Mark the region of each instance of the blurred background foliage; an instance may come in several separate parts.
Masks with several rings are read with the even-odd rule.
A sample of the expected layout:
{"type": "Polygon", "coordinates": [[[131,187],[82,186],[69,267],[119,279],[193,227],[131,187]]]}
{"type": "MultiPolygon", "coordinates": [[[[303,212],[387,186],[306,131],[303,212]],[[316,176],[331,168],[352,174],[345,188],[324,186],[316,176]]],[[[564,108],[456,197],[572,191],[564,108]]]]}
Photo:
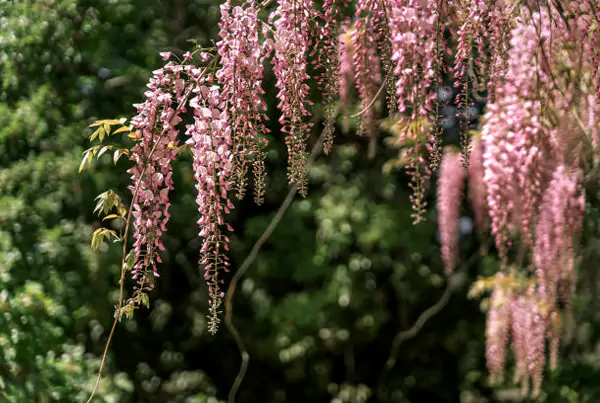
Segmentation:
{"type": "MultiPolygon", "coordinates": [[[[131,105],[140,101],[148,74],[160,66],[159,51],[183,52],[189,48],[189,37],[206,44],[215,35],[219,13],[216,0],[19,0],[0,3],[0,402],[84,402],[93,384],[118,297],[119,249],[106,244],[98,253],[88,247],[92,231],[103,224],[92,214],[94,196],[110,188],[127,200],[128,162],[123,159],[115,166],[106,157],[81,175],[77,173],[82,151],[88,147],[88,124],[96,119],[128,117],[135,111],[131,105]]],[[[493,272],[499,263],[493,256],[477,257],[480,246],[472,226],[472,215],[465,204],[461,238],[461,259],[473,263],[462,269],[448,304],[412,337],[400,344],[392,370],[384,371],[395,335],[411,327],[422,312],[440,300],[448,285],[439,256],[435,208],[431,206],[426,223],[412,226],[406,175],[383,167],[399,154],[381,139],[376,160],[366,159],[366,141],[356,137],[351,124],[349,132],[338,131],[333,156],[319,158],[312,171],[309,197],[295,201],[242,280],[234,301],[234,320],[250,354],[250,367],[238,396],[237,402],[498,402],[515,400],[513,389],[493,390],[488,387],[484,356],[484,317],[478,300],[467,300],[468,289],[479,273],[493,272]]],[[[190,157],[184,155],[175,168],[176,185],[160,280],[151,297],[151,308],[119,324],[96,400],[100,402],[215,402],[225,400],[240,364],[239,352],[224,326],[215,338],[206,333],[207,291],[197,263],[199,244],[190,157]]],[[[562,348],[558,369],[546,377],[541,402],[599,402],[600,390],[596,345],[600,333],[597,288],[598,236],[596,187],[592,185],[580,269],[582,286],[575,302],[573,332],[562,348]]],[[[284,145],[275,125],[268,161],[269,187],[266,203],[260,207],[245,199],[233,212],[232,266],[235,271],[267,225],[287,193],[284,145]]],[[[268,77],[265,84],[271,114],[276,118],[273,79],[268,77]]]]}

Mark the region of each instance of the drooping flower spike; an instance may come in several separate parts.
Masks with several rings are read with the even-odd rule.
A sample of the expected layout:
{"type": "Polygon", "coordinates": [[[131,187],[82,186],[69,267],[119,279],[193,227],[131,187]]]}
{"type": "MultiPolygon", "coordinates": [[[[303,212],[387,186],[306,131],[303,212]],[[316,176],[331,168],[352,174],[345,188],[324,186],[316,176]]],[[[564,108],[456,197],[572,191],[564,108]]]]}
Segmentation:
{"type": "Polygon", "coordinates": [[[264,198],[265,188],[265,170],[264,163],[267,141],[265,137],[269,132],[265,125],[268,118],[266,114],[266,106],[263,98],[264,92],[262,85],[265,56],[259,41],[259,23],[255,6],[252,0],[245,9],[239,6],[232,7],[229,1],[221,5],[220,40],[217,45],[221,68],[215,73],[221,88],[221,96],[228,115],[232,139],[232,156],[234,163],[235,186],[238,198],[242,199],[245,193],[247,171],[252,164],[255,179],[254,186],[254,195],[256,203],[261,204],[264,198]]]}
{"type": "Polygon", "coordinates": [[[180,115],[185,109],[185,104],[190,91],[186,91],[186,84],[182,76],[183,67],[170,61],[162,68],[154,71],[145,94],[145,102],[135,105],[138,114],[132,118],[131,122],[135,135],[136,144],[132,149],[130,158],[135,164],[129,171],[133,183],[128,187],[133,195],[132,212],[135,242],[133,246],[136,258],[136,262],[133,268],[133,279],[137,281],[136,292],[151,290],[153,286],[153,278],[159,276],[157,266],[161,261],[159,252],[163,250],[162,234],[167,231],[166,226],[170,217],[169,191],[173,189],[172,170],[172,161],[176,158],[178,141],[177,137],[179,130],[178,125],[181,121],[180,115]]]}
{"type": "Polygon", "coordinates": [[[464,186],[464,181],[466,174],[462,161],[461,154],[452,148],[447,148],[444,153],[441,164],[437,198],[438,224],[440,235],[441,251],[442,259],[444,263],[446,273],[450,274],[454,271],[457,260],[459,241],[459,224],[461,204],[464,186]]]}
{"type": "Polygon", "coordinates": [[[279,0],[276,9],[270,14],[269,21],[275,27],[272,41],[273,51],[273,70],[277,80],[276,86],[279,90],[277,97],[279,101],[281,131],[286,134],[286,142],[288,153],[288,177],[290,185],[296,185],[301,196],[306,196],[308,183],[306,165],[308,159],[307,144],[312,124],[307,120],[311,113],[309,108],[312,104],[308,99],[309,87],[308,83],[309,77],[307,70],[310,42],[309,38],[310,30],[309,22],[313,15],[312,0],[279,0]]]}
{"type": "Polygon", "coordinates": [[[194,113],[194,123],[188,126],[187,133],[190,137],[187,143],[191,146],[197,193],[197,202],[200,214],[198,223],[203,241],[200,253],[200,263],[204,269],[209,291],[209,331],[215,334],[219,321],[219,308],[224,295],[220,288],[221,281],[219,276],[222,269],[227,270],[229,263],[227,254],[229,241],[227,233],[233,230],[224,218],[234,207],[229,198],[232,183],[233,163],[231,128],[225,108],[226,104],[219,87],[203,82],[202,77],[197,77],[197,85],[194,89],[194,97],[189,101],[194,113]]]}

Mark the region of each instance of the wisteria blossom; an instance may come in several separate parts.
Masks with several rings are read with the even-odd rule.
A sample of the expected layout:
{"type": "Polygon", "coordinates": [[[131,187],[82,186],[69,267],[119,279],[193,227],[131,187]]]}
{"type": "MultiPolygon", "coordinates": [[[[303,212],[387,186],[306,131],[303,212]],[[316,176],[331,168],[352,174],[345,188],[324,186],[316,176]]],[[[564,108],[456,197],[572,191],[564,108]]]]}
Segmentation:
{"type": "MultiPolygon", "coordinates": [[[[496,245],[502,256],[506,256],[507,251],[511,243],[511,230],[520,229],[523,242],[531,244],[536,209],[539,204],[546,166],[550,135],[542,120],[542,101],[535,98],[536,84],[542,85],[546,74],[541,67],[532,69],[529,64],[532,60],[536,60],[541,39],[533,26],[518,20],[518,25],[513,29],[511,43],[512,48],[506,80],[497,90],[497,100],[489,105],[483,130],[485,182],[488,186],[488,203],[491,221],[491,228],[496,240],[496,245]]],[[[532,17],[541,23],[543,19],[539,14],[532,17]]],[[[549,31],[541,34],[544,39],[549,40],[549,31]]]]}
{"type": "Polygon", "coordinates": [[[367,135],[370,139],[369,157],[374,157],[376,140],[376,128],[375,124],[376,114],[376,99],[382,79],[380,63],[376,48],[372,46],[374,39],[374,33],[368,24],[357,22],[350,35],[351,37],[353,54],[354,78],[358,92],[359,97],[361,101],[360,105],[362,116],[362,120],[358,127],[358,133],[367,135]]]}
{"type": "Polygon", "coordinates": [[[487,204],[487,195],[486,182],[484,181],[483,150],[483,144],[479,138],[473,137],[471,140],[469,160],[468,171],[469,195],[474,213],[477,228],[480,233],[484,233],[488,230],[489,222],[487,204]]]}
{"type": "Polygon", "coordinates": [[[274,26],[273,51],[273,70],[277,80],[276,85],[279,90],[278,95],[278,107],[281,112],[280,123],[282,127],[282,132],[287,134],[286,141],[288,152],[288,176],[290,184],[296,185],[300,194],[305,196],[307,192],[307,177],[306,166],[308,155],[306,142],[310,134],[311,126],[307,119],[311,114],[309,108],[311,103],[308,99],[309,88],[308,81],[310,77],[307,72],[307,60],[310,44],[309,35],[310,31],[309,19],[313,14],[311,0],[292,1],[288,0],[279,0],[277,7],[269,17],[274,26]]]}
{"type": "Polygon", "coordinates": [[[585,207],[585,196],[580,182],[582,175],[578,168],[570,169],[563,165],[559,165],[555,170],[551,181],[544,195],[536,230],[536,242],[534,252],[534,260],[543,291],[542,297],[546,304],[553,307],[557,304],[559,286],[561,282],[571,286],[575,285],[574,269],[575,263],[575,236],[581,228],[583,215],[585,207]]]}
{"type": "MultiPolygon", "coordinates": [[[[491,294],[490,301],[490,305],[487,316],[486,339],[486,355],[487,365],[490,372],[490,378],[492,383],[498,383],[502,382],[504,374],[508,340],[511,327],[511,296],[510,291],[500,286],[496,286],[491,294]]],[[[498,277],[499,282],[503,280],[502,273],[498,277]]]]}
{"type": "Polygon", "coordinates": [[[215,75],[222,87],[221,94],[229,118],[232,141],[232,154],[237,194],[240,199],[244,197],[248,167],[252,163],[255,178],[254,193],[256,203],[261,204],[264,197],[265,187],[265,169],[264,164],[266,141],[265,136],[269,131],[264,124],[267,120],[266,108],[263,98],[264,92],[262,85],[265,55],[260,46],[257,13],[252,1],[246,9],[239,6],[233,7],[227,2],[221,6],[220,36],[221,40],[217,43],[221,66],[215,75]]]}
{"type": "Polygon", "coordinates": [[[224,102],[218,86],[202,85],[202,77],[197,77],[199,84],[193,91],[195,96],[189,101],[194,113],[194,123],[188,126],[187,133],[190,137],[187,143],[192,147],[194,175],[196,181],[197,199],[200,215],[198,222],[202,239],[201,256],[200,263],[204,266],[206,280],[209,288],[210,315],[209,330],[214,333],[217,329],[219,309],[223,293],[220,289],[219,272],[230,265],[227,256],[229,240],[227,232],[232,231],[231,226],[225,221],[225,217],[234,207],[229,198],[233,168],[231,128],[224,107],[224,102]]]}
{"type": "Polygon", "coordinates": [[[431,113],[437,94],[429,90],[438,83],[439,76],[436,70],[437,61],[435,57],[438,49],[435,42],[439,32],[436,22],[440,16],[436,11],[437,5],[433,2],[424,2],[412,1],[393,2],[389,10],[389,27],[391,46],[391,57],[394,67],[397,106],[397,111],[407,115],[408,122],[421,122],[418,130],[407,130],[402,134],[403,139],[416,142],[416,146],[409,150],[407,169],[411,177],[411,202],[414,210],[413,217],[415,223],[422,221],[426,205],[424,189],[431,173],[422,153],[432,151],[436,139],[427,137],[423,142],[418,134],[425,131],[424,122],[431,119],[431,113]]]}
{"type": "Polygon", "coordinates": [[[326,109],[325,113],[324,136],[323,150],[325,154],[330,154],[333,147],[335,128],[337,113],[334,102],[338,96],[342,100],[342,90],[340,90],[341,65],[343,62],[343,56],[337,54],[341,51],[338,40],[342,27],[342,11],[347,5],[347,0],[324,0],[322,8],[322,12],[318,13],[323,23],[319,28],[318,40],[312,54],[316,54],[314,65],[321,72],[316,78],[317,83],[323,94],[323,101],[326,109]]]}
{"type": "Polygon", "coordinates": [[[135,241],[133,245],[136,257],[136,262],[133,268],[133,278],[137,283],[137,291],[151,290],[153,286],[153,277],[159,277],[157,263],[161,262],[160,251],[164,250],[162,236],[167,230],[166,226],[170,217],[169,208],[171,204],[169,200],[169,191],[173,189],[172,170],[172,163],[177,153],[177,135],[179,131],[178,125],[181,121],[180,113],[186,100],[185,83],[181,76],[182,67],[169,61],[163,68],[154,71],[145,94],[146,99],[143,103],[135,105],[138,114],[132,118],[131,122],[135,135],[136,143],[131,152],[131,159],[135,164],[129,171],[133,183],[129,187],[134,199],[132,215],[135,241]]]}
{"type": "Polygon", "coordinates": [[[453,149],[449,148],[444,153],[441,164],[437,198],[438,224],[440,233],[441,253],[447,275],[452,273],[455,267],[457,258],[459,237],[459,223],[462,193],[464,186],[465,172],[460,153],[455,152],[453,149]]]}
{"type": "Polygon", "coordinates": [[[435,72],[433,68],[436,62],[435,57],[436,39],[436,23],[435,2],[404,1],[400,2],[393,2],[390,11],[390,31],[392,46],[392,59],[396,66],[394,72],[397,78],[396,87],[399,112],[409,112],[413,117],[422,116],[427,116],[431,110],[436,94],[429,91],[435,79],[435,72]]]}
{"type": "Polygon", "coordinates": [[[340,70],[339,68],[338,80],[339,96],[342,110],[344,115],[348,115],[348,110],[351,100],[351,96],[354,80],[354,68],[353,63],[354,55],[352,36],[352,32],[353,28],[350,27],[349,23],[345,23],[342,27],[341,33],[338,37],[338,54],[340,70]]]}

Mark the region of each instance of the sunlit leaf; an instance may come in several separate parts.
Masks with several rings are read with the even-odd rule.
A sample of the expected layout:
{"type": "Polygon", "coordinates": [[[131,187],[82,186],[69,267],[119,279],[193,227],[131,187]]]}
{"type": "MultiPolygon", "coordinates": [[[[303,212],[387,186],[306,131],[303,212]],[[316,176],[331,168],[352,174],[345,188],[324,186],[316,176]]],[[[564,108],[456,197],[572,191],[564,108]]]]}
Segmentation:
{"type": "Polygon", "coordinates": [[[124,132],[130,132],[129,128],[125,126],[123,126],[119,128],[112,133],[113,135],[124,132]]]}
{"type": "Polygon", "coordinates": [[[104,124],[103,128],[105,129],[100,133],[99,138],[101,143],[103,141],[105,136],[109,136],[110,134],[110,125],[106,124],[104,124]]]}
{"type": "Polygon", "coordinates": [[[85,167],[86,163],[86,161],[90,152],[90,150],[88,150],[84,152],[82,160],[79,167],[79,173],[81,173],[85,167]]]}
{"type": "Polygon", "coordinates": [[[102,242],[105,236],[105,231],[104,233],[105,228],[99,228],[92,234],[91,247],[93,250],[97,250],[100,245],[102,242]]]}
{"type": "Polygon", "coordinates": [[[140,304],[148,308],[150,307],[150,303],[148,295],[144,293],[139,293],[137,298],[140,304]]]}
{"type": "Polygon", "coordinates": [[[120,149],[116,149],[113,156],[113,160],[114,164],[116,164],[121,156],[122,156],[122,153],[120,149]]]}
{"type": "Polygon", "coordinates": [[[102,147],[102,148],[98,154],[97,158],[100,158],[102,154],[103,154],[108,150],[112,148],[111,146],[106,146],[102,147]]]}
{"type": "Polygon", "coordinates": [[[117,210],[119,215],[122,217],[123,217],[127,214],[127,210],[123,204],[121,203],[120,202],[117,206],[117,210]]]}
{"type": "Polygon", "coordinates": [[[100,136],[101,141],[104,137],[104,129],[103,127],[99,127],[96,131],[94,131],[90,137],[90,141],[92,141],[96,139],[96,137],[100,136]]]}

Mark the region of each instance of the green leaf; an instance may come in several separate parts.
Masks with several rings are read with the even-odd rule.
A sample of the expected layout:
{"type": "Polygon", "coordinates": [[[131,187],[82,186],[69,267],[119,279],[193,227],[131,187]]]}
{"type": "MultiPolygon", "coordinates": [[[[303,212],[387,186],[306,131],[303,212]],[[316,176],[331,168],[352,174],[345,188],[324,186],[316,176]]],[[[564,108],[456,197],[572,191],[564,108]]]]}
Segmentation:
{"type": "Polygon", "coordinates": [[[135,306],[133,302],[130,302],[121,308],[116,310],[115,315],[116,318],[118,315],[119,322],[122,318],[124,314],[126,318],[126,319],[130,319],[133,317],[135,306]]]}
{"type": "Polygon", "coordinates": [[[138,299],[139,303],[149,309],[150,305],[150,303],[148,295],[144,293],[139,293],[138,295],[138,299]]]}
{"type": "Polygon", "coordinates": [[[127,255],[125,259],[124,267],[125,271],[130,271],[133,267],[135,265],[136,259],[136,255],[134,250],[131,250],[127,255]]]}
{"type": "Polygon", "coordinates": [[[105,217],[104,217],[102,221],[108,220],[109,219],[122,218],[124,218],[119,215],[115,214],[110,214],[105,217]]]}
{"type": "Polygon", "coordinates": [[[121,240],[121,239],[116,232],[107,228],[102,227],[95,230],[92,236],[91,246],[93,250],[96,250],[102,243],[106,238],[110,239],[112,236],[113,242],[117,242],[121,240]]]}
{"type": "Polygon", "coordinates": [[[126,210],[119,196],[112,190],[108,190],[94,198],[97,200],[97,204],[94,210],[94,213],[99,213],[108,214],[111,209],[116,208],[120,216],[124,217],[126,213],[126,210]]]}
{"type": "Polygon", "coordinates": [[[97,204],[94,210],[94,213],[100,213],[104,212],[105,215],[107,213],[113,208],[114,204],[114,199],[115,198],[111,197],[110,191],[106,191],[108,192],[103,193],[96,198],[96,200],[98,200],[97,204]]]}
{"type": "Polygon", "coordinates": [[[92,234],[91,247],[93,250],[97,250],[98,248],[101,244],[104,238],[105,234],[103,230],[106,228],[99,228],[92,234]]]}
{"type": "Polygon", "coordinates": [[[124,218],[127,213],[127,210],[125,206],[121,203],[119,203],[119,205],[117,207],[117,211],[120,216],[124,218]]]}

